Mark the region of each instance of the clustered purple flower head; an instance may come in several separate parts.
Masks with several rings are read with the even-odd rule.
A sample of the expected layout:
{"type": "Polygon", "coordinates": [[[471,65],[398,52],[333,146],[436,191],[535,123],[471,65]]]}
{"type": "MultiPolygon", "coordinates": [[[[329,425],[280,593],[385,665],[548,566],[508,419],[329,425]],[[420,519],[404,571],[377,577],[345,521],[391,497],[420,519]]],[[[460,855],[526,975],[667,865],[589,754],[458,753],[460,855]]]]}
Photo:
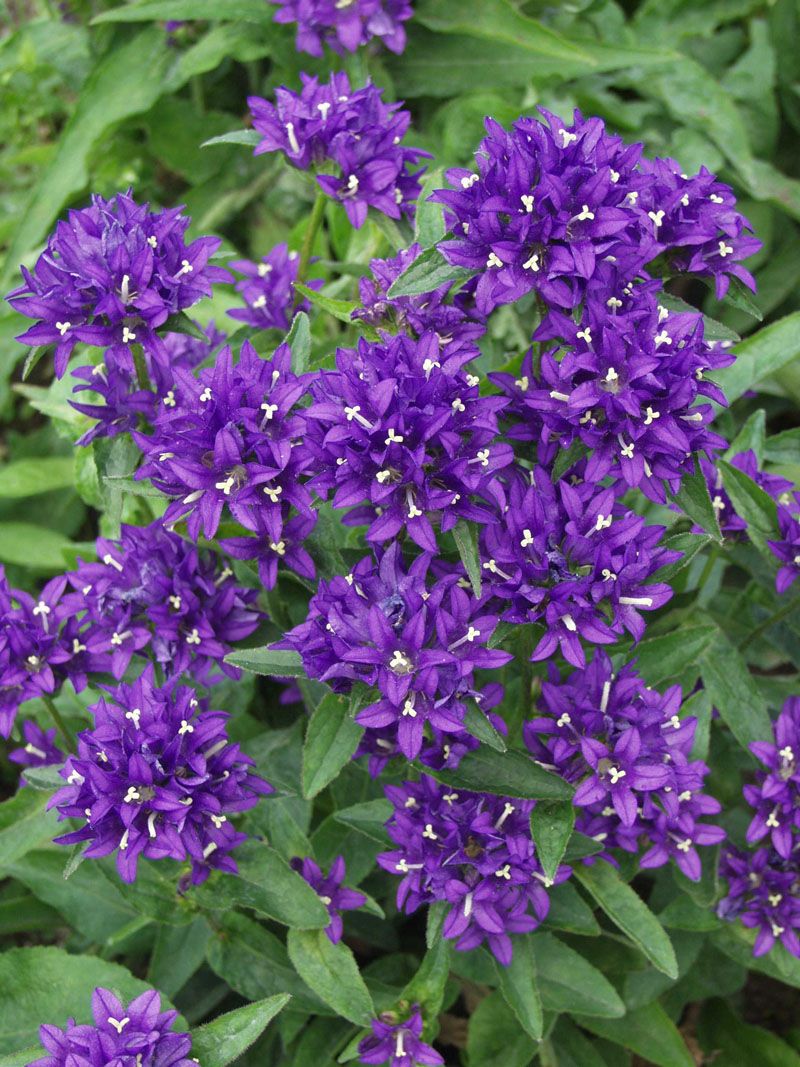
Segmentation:
{"type": "Polygon", "coordinates": [[[646,628],[641,612],[659,609],[673,596],[669,584],[650,581],[659,568],[680,558],[680,554],[659,545],[665,527],[646,525],[644,519],[617,503],[613,490],[585,480],[573,486],[563,480],[553,483],[547,469],[536,466],[527,479],[517,472],[508,486],[508,503],[500,522],[484,526],[480,535],[480,556],[485,590],[500,602],[503,620],[515,623],[541,622],[546,628],[531,657],[535,660],[550,658],[559,647],[566,660],[577,667],[584,667],[585,657],[581,639],[600,645],[614,643],[627,631],[638,641],[646,628]]]}
{"type": "Polygon", "coordinates": [[[73,389],[73,394],[92,393],[102,400],[103,404],[71,401],[71,407],[97,421],[75,444],[88,445],[95,439],[132,431],[155,418],[160,398],[174,386],[176,370],[188,371],[208,359],[227,339],[211,322],[204,332],[203,339],[184,334],[169,333],[163,337],[154,337],[142,354],[148,380],[145,384],[139,382],[137,370],[130,345],[117,344],[106,350],[101,363],[75,368],[72,373],[80,382],[73,389]]]}
{"type": "Polygon", "coordinates": [[[307,446],[316,472],[309,485],[322,495],[334,490],[333,507],[350,509],[342,521],[347,525],[369,524],[366,541],[382,543],[404,531],[426,552],[438,553],[434,521],[444,533],[454,527],[460,518],[483,523],[492,519],[492,508],[499,502],[497,472],[513,461],[512,447],[498,439],[497,413],[507,404],[503,397],[480,395],[478,378],[461,370],[470,353],[447,356],[433,330],[416,340],[402,334],[373,343],[361,338],[357,348],[337,351],[337,371],[322,371],[311,387],[313,402],[307,412],[307,446]]]}
{"type": "Polygon", "coordinates": [[[765,769],[757,774],[755,783],[746,785],[743,791],[745,799],[755,812],[747,832],[747,842],[752,845],[768,836],[772,846],[781,857],[788,860],[794,853],[800,852],[800,697],[789,697],[774,724],[774,742],[753,742],[749,748],[765,769]]]}
{"type": "Polygon", "coordinates": [[[314,564],[302,544],[317,520],[310,494],[303,481],[311,458],[303,442],[305,419],[297,404],[307,391],[306,379],[292,373],[290,347],[281,344],[270,359],[262,359],[249,342],[244,342],[236,365],[227,346],[218,354],[215,364],[195,375],[178,370],[174,387],[162,399],[152,432],[133,435],[146,457],[135,477],[151,479],[156,488],[171,498],[164,521],[174,524],[185,517],[190,538],[215,537],[225,509],[250,533],[245,537],[228,539],[220,543],[236,558],[258,558],[261,579],[270,589],[275,583],[277,563],[282,562],[306,578],[314,577],[314,564]]]}
{"type": "Polygon", "coordinates": [[[575,828],[608,848],[617,847],[636,854],[644,844],[649,846],[639,861],[642,868],[661,867],[672,858],[687,877],[698,881],[702,872],[697,846],[718,844],[725,836],[723,829],[700,820],[721,810],[718,801],[701,791],[708,768],[702,761],[690,759],[697,719],[680,717],[681,687],[673,685],[663,695],[645,685],[632,663],[615,672],[607,655],[598,649],[590,665],[562,680],[554,666],[542,687],[541,708],[543,714],[524,725],[524,739],[535,760],[577,786],[572,802],[580,809],[575,828]]]}
{"type": "Polygon", "coordinates": [[[779,594],[785,594],[800,575],[800,491],[792,494],[788,504],[779,503],[777,513],[780,536],[778,540],[768,542],[770,548],[781,564],[776,577],[776,588],[779,594]]]}
{"type": "Polygon", "coordinates": [[[524,379],[516,398],[524,420],[528,409],[542,429],[542,435],[566,449],[577,440],[591,452],[583,477],[597,484],[610,475],[624,488],[639,487],[649,498],[665,503],[665,485],[677,492],[683,475],[694,470],[694,453],[710,454],[725,447],[725,440],[708,428],[715,412],[711,404],[695,402],[707,396],[724,405],[722,390],[704,377],[705,371],[728,365],[733,358],[724,347],[704,342],[702,316],[695,313],[673,313],[658,303],[657,296],[645,290],[624,310],[589,304],[580,325],[560,312],[551,312],[534,339],[562,338],[571,347],[564,353],[557,347],[543,353],[540,373],[524,379]]]}
{"type": "Polygon", "coordinates": [[[119,540],[100,538],[96,541],[97,561],[79,561],[76,569],[65,576],[74,591],[63,599],[70,618],[80,618],[80,631],[73,645],[74,656],[86,655],[91,671],[108,671],[120,679],[135,653],[148,653],[171,676],[189,670],[194,678],[204,681],[218,668],[233,678],[241,673],[223,661],[232,645],[253,633],[262,617],[255,606],[256,591],[239,586],[230,570],[213,551],[201,549],[155,522],[145,527],[123,526],[119,540]]]}
{"type": "Polygon", "coordinates": [[[735,211],[733,193],[707,172],[685,179],[672,161],[642,162],[640,145],[625,145],[621,138],[608,134],[600,118],[585,119],[576,110],[572,124],[540,108],[544,123],[533,117],[517,119],[509,133],[493,119],[486,119],[487,134],[476,154],[477,172],[457,167],[446,174],[454,189],[437,191],[431,199],[444,205],[446,221],[455,235],[438,246],[451,263],[481,272],[476,293],[478,308],[485,313],[534,291],[551,307],[573,308],[582,302],[597,273],[610,264],[627,279],[643,276],[644,266],[662,253],[671,258],[675,268],[714,276],[718,294],[724,295],[730,274],[752,287],[752,278],[737,262],[756,251],[761,243],[745,234],[750,223],[735,211]]]}
{"type": "Polygon", "coordinates": [[[64,754],[58,747],[55,741],[56,729],[52,728],[45,731],[33,720],[26,720],[22,725],[22,732],[25,743],[21,747],[11,750],[8,755],[9,760],[23,767],[38,767],[62,764],[65,758],[64,754]]]}
{"type": "Polygon", "coordinates": [[[397,220],[404,214],[410,216],[421,189],[419,178],[422,170],[410,171],[429,154],[402,144],[410,122],[410,115],[399,103],[385,104],[381,98],[382,91],[371,82],[353,90],[346,73],[331,74],[329,82],[321,84],[317,78],[301,74],[303,86],[299,94],[282,86],[275,91],[276,104],[258,97],[248,98],[254,128],[263,137],[254,154],[281,151],[291,165],[301,170],[316,169],[318,186],[329,196],[342,204],[352,225],[359,229],[366,219],[369,206],[397,220]],[[337,173],[329,172],[332,164],[337,173]]]}
{"type": "Polygon", "coordinates": [[[77,755],[69,757],[60,775],[68,782],[50,799],[48,807],[57,807],[60,820],[72,818],[84,821],[83,827],[54,839],[59,844],[87,843],[86,858],[101,857],[117,851],[117,871],[124,882],[134,882],[139,858],[190,861],[192,882],[203,882],[213,868],[236,874],[237,866],[229,852],[246,838],[234,829],[228,817],[253,808],[260,796],[273,792],[271,785],[249,771],[254,762],[227,739],[225,712],[201,710],[193,688],[172,683],[157,688],[150,665],[134,683],[108,688],[109,695],[91,708],[95,726],[79,734],[77,755]]]}
{"type": "Polygon", "coordinates": [[[432,291],[413,296],[389,298],[388,291],[401,274],[417,260],[423,251],[416,242],[390,259],[373,259],[370,264],[371,276],[359,280],[360,307],[352,312],[353,319],[365,321],[373,326],[420,337],[433,330],[441,347],[441,361],[448,361],[453,357],[461,357],[464,361],[480,357],[480,351],[476,342],[486,331],[485,317],[476,310],[472,296],[474,285],[468,285],[453,296],[453,283],[444,283],[432,291]]]}
{"type": "Polygon", "coordinates": [[[420,781],[384,788],[395,809],[385,827],[397,849],[378,855],[378,863],[390,873],[402,876],[397,893],[398,907],[410,913],[421,906],[441,900],[451,905],[443,925],[443,937],[456,939],[456,949],[470,950],[485,942],[501,964],[508,965],[513,957],[510,934],[534,931],[547,916],[549,907],[548,887],[568,879],[572,869],[560,865],[553,881],[543,875],[529,827],[533,801],[456,790],[424,776],[420,781]]]}
{"type": "Polygon", "coordinates": [[[413,16],[411,0],[269,0],[280,7],[273,20],[279,23],[297,23],[296,49],[321,58],[324,44],[340,54],[344,51],[354,52],[358,47],[376,39],[392,52],[399,54],[405,49],[406,35],[402,23],[413,16]]]}
{"type": "Polygon", "coordinates": [[[187,245],[184,237],[190,221],[180,207],[151,212],[148,204],[136,204],[130,190],[107,200],[95,193],[88,208],[70,211],[66,220],[60,221],[31,272],[21,267],[24,283],[6,298],[19,313],[38,321],[17,340],[34,345],[55,345],[55,374],[62,377],[75,343],[108,347],[136,342],[146,348],[155,342],[155,332],[170,317],[210,295],[213,282],[230,282],[229,272],[208,262],[221,243],[216,237],[200,237],[187,245]]]}
{"type": "MultiPolygon", "coordinates": [[[[305,299],[294,307],[295,295],[294,284],[298,277],[299,263],[299,253],[289,250],[285,242],[277,245],[259,261],[235,260],[230,262],[231,269],[245,276],[234,286],[246,302],[246,307],[230,309],[227,313],[230,317],[259,329],[275,329],[286,331],[290,328],[293,311],[310,311],[310,303],[305,299]]],[[[305,283],[316,290],[322,287],[324,281],[316,279],[305,283]]]]}
{"type": "Polygon", "coordinates": [[[48,1054],[32,1062],[28,1067],[102,1067],[107,1064],[146,1067],[192,1067],[197,1061],[189,1057],[193,1041],[189,1034],[171,1032],[178,1013],[174,1010],[161,1012],[160,994],[150,989],[125,1005],[111,991],[100,987],[95,989],[91,999],[94,1025],[86,1024],[78,1025],[70,1018],[64,1030],[50,1024],[40,1026],[40,1040],[48,1054]]]}
{"type": "Polygon", "coordinates": [[[739,919],[746,928],[757,930],[752,954],[757,957],[765,955],[778,940],[795,957],[800,958],[800,866],[797,855],[784,859],[772,847],[763,847],[750,852],[731,848],[723,854],[718,874],[728,882],[728,892],[717,905],[718,918],[730,921],[739,919]]]}
{"type": "MultiPolygon", "coordinates": [[[[723,534],[730,536],[742,534],[747,530],[748,524],[736,511],[724,487],[721,470],[709,460],[701,459],[701,468],[706,479],[713,507],[723,534]]],[[[778,475],[761,470],[755,451],[749,449],[733,456],[730,460],[731,465],[744,473],[777,502],[786,506],[791,500],[792,482],[778,475]]]]}
{"type": "Polygon", "coordinates": [[[406,570],[397,541],[376,561],[367,556],[348,575],[321,582],[310,604],[307,620],[288,633],[278,645],[300,652],[307,676],[324,680],[335,692],[349,692],[358,681],[376,689],[379,699],[358,711],[355,721],[371,731],[390,728],[402,753],[409,759],[416,758],[423,745],[426,727],[447,733],[462,733],[467,699],[481,701],[474,676],[475,669],[493,669],[509,662],[510,654],[486,647],[498,621],[496,616],[458,584],[457,573],[430,583],[426,579],[430,558],[420,554],[406,570]]]}
{"type": "Polygon", "coordinates": [[[343,935],[343,922],[340,912],[358,909],[366,903],[367,897],[362,893],[343,885],[346,873],[344,857],[339,856],[333,862],[326,876],[317,863],[310,857],[292,859],[291,865],[315,891],[327,908],[331,920],[325,931],[332,943],[338,943],[343,935]]]}
{"type": "Polygon", "coordinates": [[[363,1064],[387,1064],[391,1067],[436,1067],[445,1064],[442,1056],[431,1046],[422,1040],[423,1021],[418,1003],[411,1006],[409,1017],[400,1022],[395,1012],[385,1012],[371,1022],[372,1033],[358,1044],[359,1061],[363,1064]]]}

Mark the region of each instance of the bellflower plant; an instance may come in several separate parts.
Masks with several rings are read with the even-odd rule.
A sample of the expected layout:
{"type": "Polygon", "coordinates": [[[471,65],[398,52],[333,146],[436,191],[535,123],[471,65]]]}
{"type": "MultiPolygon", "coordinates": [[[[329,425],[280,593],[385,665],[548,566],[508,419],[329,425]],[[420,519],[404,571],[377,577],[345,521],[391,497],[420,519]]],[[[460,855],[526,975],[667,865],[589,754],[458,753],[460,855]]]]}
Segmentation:
{"type": "Polygon", "coordinates": [[[269,0],[280,7],[274,15],[276,23],[297,24],[296,49],[321,58],[324,44],[338,52],[351,52],[375,39],[397,55],[405,49],[406,37],[402,23],[412,17],[413,9],[409,0],[269,0]]]}

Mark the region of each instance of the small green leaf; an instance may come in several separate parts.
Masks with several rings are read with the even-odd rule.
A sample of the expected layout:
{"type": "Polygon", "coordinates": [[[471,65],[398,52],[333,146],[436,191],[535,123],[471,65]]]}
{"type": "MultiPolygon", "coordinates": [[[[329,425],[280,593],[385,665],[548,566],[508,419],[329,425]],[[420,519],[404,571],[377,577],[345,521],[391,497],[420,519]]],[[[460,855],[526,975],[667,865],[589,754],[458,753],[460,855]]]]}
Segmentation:
{"type": "Polygon", "coordinates": [[[0,870],[34,849],[40,844],[48,840],[55,831],[56,823],[54,813],[46,811],[47,797],[42,793],[30,788],[23,788],[18,791],[16,795],[0,803],[0,870]]]}
{"type": "Polygon", "coordinates": [[[303,754],[302,774],[303,794],[307,799],[313,798],[332,781],[350,761],[364,731],[353,721],[348,698],[334,693],[328,693],[316,708],[308,723],[303,754]]]}
{"type": "Polygon", "coordinates": [[[537,801],[530,818],[531,831],[536,848],[536,852],[546,878],[553,879],[558,867],[562,860],[574,827],[575,811],[571,801],[537,801]]]}
{"type": "Polygon", "coordinates": [[[800,465],[800,427],[788,430],[767,438],[765,445],[765,457],[767,461],[779,464],[791,464],[800,465]]]}
{"type": "Polygon", "coordinates": [[[290,959],[300,977],[316,994],[338,1014],[358,1025],[366,1026],[375,1015],[375,1008],[351,951],[342,941],[334,945],[322,930],[310,931],[290,929],[287,940],[287,947],[290,959]]]}
{"type": "Polygon", "coordinates": [[[475,272],[451,265],[444,257],[438,248],[434,247],[423,252],[394,282],[388,291],[388,298],[393,299],[403,296],[414,296],[430,292],[448,282],[460,283],[473,276],[475,272]]]}
{"type": "Polygon", "coordinates": [[[257,146],[263,137],[255,130],[251,129],[242,129],[233,131],[209,139],[201,143],[202,148],[218,145],[228,145],[232,144],[253,147],[257,146]]]}
{"type": "Polygon", "coordinates": [[[441,1009],[450,968],[450,958],[454,942],[439,937],[429,947],[417,972],[404,988],[399,999],[403,1001],[420,1004],[423,1016],[426,1020],[435,1020],[441,1009]]]}
{"type": "Polygon", "coordinates": [[[453,533],[460,557],[468,576],[476,598],[480,598],[482,589],[481,572],[481,566],[477,540],[474,529],[467,522],[460,520],[454,528],[453,533]]]}
{"type": "Polygon", "coordinates": [[[444,237],[446,230],[442,205],[430,202],[428,198],[435,190],[443,187],[443,172],[440,167],[427,173],[423,182],[415,213],[414,224],[414,240],[424,250],[435,245],[444,237]]]}
{"type": "Polygon", "coordinates": [[[695,468],[694,472],[683,476],[680,488],[677,493],[673,495],[668,489],[668,496],[688,516],[716,541],[722,543],[722,537],[717,516],[712,504],[706,481],[701,469],[697,455],[694,459],[695,468]]]}
{"type": "Polygon", "coordinates": [[[64,778],[61,777],[58,767],[46,765],[48,766],[25,768],[25,782],[34,789],[50,792],[63,787],[66,784],[64,778]]]}
{"type": "Polygon", "coordinates": [[[302,660],[300,654],[292,650],[273,649],[270,645],[263,648],[245,649],[228,654],[225,658],[226,662],[255,674],[277,677],[303,677],[302,660]]]}
{"type": "Polygon", "coordinates": [[[495,960],[495,964],[500,990],[506,1002],[516,1016],[525,1032],[536,1041],[541,1039],[543,1032],[543,1015],[537,980],[536,960],[534,955],[532,940],[529,935],[515,939],[512,961],[508,967],[504,966],[495,960]]]}
{"type": "MultiPolygon", "coordinates": [[[[740,335],[723,323],[702,314],[704,329],[704,339],[709,342],[716,341],[729,341],[736,342],[741,340],[740,335]]],[[[671,293],[664,291],[659,293],[658,298],[659,303],[671,311],[683,313],[688,312],[695,314],[700,314],[697,308],[671,293]]]]}
{"type": "Polygon", "coordinates": [[[71,542],[60,533],[50,528],[25,522],[3,521],[0,525],[0,562],[9,563],[28,568],[37,573],[61,572],[65,566],[65,553],[71,548],[71,542]]]}
{"type": "Polygon", "coordinates": [[[564,779],[543,769],[530,758],[517,751],[497,752],[490,748],[482,747],[465,755],[457,768],[437,770],[425,768],[426,773],[445,783],[495,795],[533,799],[564,800],[572,796],[573,789],[564,779]]]}
{"type": "Polygon", "coordinates": [[[575,869],[575,876],[610,918],[642,951],[657,969],[672,979],[678,977],[678,965],[672,945],[663,927],[641,898],[620,876],[610,865],[604,862],[599,862],[590,867],[584,866],[575,869]]]}
{"type": "Polygon", "coordinates": [[[175,314],[170,315],[159,329],[160,334],[176,333],[188,336],[201,341],[207,342],[208,338],[199,325],[184,312],[179,312],[175,314]]]}
{"type": "Polygon", "coordinates": [[[291,361],[293,373],[301,375],[308,369],[311,352],[311,335],[309,319],[305,312],[300,311],[295,315],[290,329],[285,339],[291,351],[292,357],[291,361]]]}
{"type": "Polygon", "coordinates": [[[760,464],[763,463],[766,440],[766,411],[762,408],[753,412],[744,423],[727,450],[724,458],[729,461],[738,453],[753,449],[760,464]]]}
{"type": "Polygon", "coordinates": [[[355,829],[384,847],[388,846],[388,839],[385,829],[385,824],[393,813],[393,807],[387,799],[379,798],[351,806],[334,812],[333,816],[335,820],[355,829]]]}
{"type": "Polygon", "coordinates": [[[466,701],[466,710],[464,718],[464,728],[481,742],[488,745],[496,751],[501,753],[507,751],[507,745],[501,734],[496,730],[487,717],[474,700],[470,699],[466,701]]]}
{"type": "Polygon", "coordinates": [[[426,944],[429,949],[435,946],[442,937],[443,923],[450,905],[445,901],[436,901],[429,906],[427,910],[426,923],[426,944]]]}
{"type": "Polygon", "coordinates": [[[239,1008],[217,1017],[213,1021],[195,1029],[192,1034],[192,1053],[204,1067],[226,1067],[248,1049],[260,1036],[272,1020],[292,998],[289,994],[280,994],[239,1008]]]}
{"type": "Polygon", "coordinates": [[[763,321],[764,316],[761,310],[754,300],[750,290],[736,277],[730,277],[730,284],[723,302],[741,310],[759,322],[763,321]]]}
{"type": "Polygon", "coordinates": [[[724,460],[720,460],[719,464],[724,486],[736,511],[748,523],[748,533],[751,539],[771,563],[774,559],[766,543],[766,537],[777,536],[777,505],[773,498],[748,475],[724,460]]]}
{"type": "Polygon", "coordinates": [[[354,301],[350,301],[328,297],[316,290],[299,282],[295,282],[294,287],[296,291],[304,296],[313,304],[319,307],[336,319],[350,325],[354,325],[352,318],[352,312],[359,306],[354,301]]]}

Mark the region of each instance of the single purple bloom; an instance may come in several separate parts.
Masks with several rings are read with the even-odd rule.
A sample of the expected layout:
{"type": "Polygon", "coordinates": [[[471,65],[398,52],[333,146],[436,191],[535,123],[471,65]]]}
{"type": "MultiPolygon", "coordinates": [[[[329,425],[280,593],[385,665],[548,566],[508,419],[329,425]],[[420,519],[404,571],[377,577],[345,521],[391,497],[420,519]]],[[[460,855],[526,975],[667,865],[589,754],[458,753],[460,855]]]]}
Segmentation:
{"type": "Polygon", "coordinates": [[[372,1034],[361,1041],[358,1046],[359,1061],[363,1064],[387,1064],[392,1067],[437,1067],[444,1064],[444,1059],[434,1048],[422,1040],[423,1022],[419,1005],[413,1004],[409,1018],[399,1022],[394,1012],[385,1012],[371,1022],[372,1034]]]}
{"type": "MultiPolygon", "coordinates": [[[[23,767],[40,767],[63,764],[65,758],[64,754],[58,747],[55,741],[56,729],[52,728],[45,731],[33,720],[26,720],[22,725],[22,732],[25,744],[19,748],[13,749],[7,754],[9,760],[23,767]]],[[[25,779],[21,775],[20,781],[24,785],[25,779]]]]}
{"type": "Polygon", "coordinates": [[[794,493],[788,505],[778,505],[778,523],[781,537],[777,540],[768,542],[770,549],[781,563],[776,578],[776,589],[779,594],[785,594],[800,574],[800,493],[794,493]]]}
{"type": "Polygon", "coordinates": [[[292,859],[291,865],[314,890],[328,909],[331,921],[325,929],[327,936],[334,944],[341,940],[343,933],[343,924],[340,912],[358,909],[366,903],[366,897],[362,892],[343,886],[346,873],[344,857],[339,856],[333,862],[326,876],[316,862],[309,857],[302,858],[296,857],[292,859]]]}
{"type": "MultiPolygon", "coordinates": [[[[295,306],[294,284],[298,277],[299,253],[289,250],[285,242],[277,245],[257,262],[246,260],[234,260],[229,263],[231,269],[245,277],[234,285],[246,303],[245,308],[234,308],[226,312],[230,317],[259,329],[277,329],[285,332],[289,330],[294,311],[310,311],[310,303],[304,299],[295,306]]],[[[325,283],[318,279],[306,282],[311,288],[318,289],[325,283]]]]}
{"type": "Polygon", "coordinates": [[[297,24],[296,39],[296,50],[319,57],[323,56],[323,45],[338,53],[351,52],[375,39],[396,54],[402,53],[406,43],[406,34],[402,23],[413,16],[411,0],[269,0],[280,7],[274,17],[277,23],[297,24]]]}

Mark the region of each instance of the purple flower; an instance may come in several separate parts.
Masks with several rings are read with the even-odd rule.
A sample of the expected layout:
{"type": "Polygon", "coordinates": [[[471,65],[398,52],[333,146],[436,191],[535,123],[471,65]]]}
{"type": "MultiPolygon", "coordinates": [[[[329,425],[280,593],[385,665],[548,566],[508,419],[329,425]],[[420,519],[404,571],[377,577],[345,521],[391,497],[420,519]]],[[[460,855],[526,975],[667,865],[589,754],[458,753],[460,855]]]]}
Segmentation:
{"type": "Polygon", "coordinates": [[[745,785],[743,792],[748,804],[756,810],[747,832],[747,842],[751,845],[769,835],[772,846],[781,857],[788,860],[800,844],[800,697],[789,697],[774,724],[774,742],[755,742],[749,746],[751,751],[767,770],[758,772],[756,783],[745,785]]]}
{"type": "Polygon", "coordinates": [[[458,585],[456,573],[429,586],[426,577],[429,560],[425,555],[417,557],[406,572],[397,541],[380,558],[378,564],[368,557],[360,561],[347,576],[321,582],[315,596],[311,600],[307,620],[288,633],[279,645],[300,652],[307,675],[328,683],[336,692],[348,692],[357,681],[377,689],[377,700],[357,712],[356,722],[370,730],[395,730],[399,748],[408,759],[415,759],[423,746],[426,726],[449,733],[462,731],[467,699],[480,699],[474,676],[475,669],[493,669],[509,662],[510,654],[485,647],[497,623],[497,616],[458,585]]]}
{"type": "Polygon", "coordinates": [[[359,1042],[358,1049],[359,1060],[363,1064],[388,1064],[392,1067],[436,1067],[445,1063],[442,1056],[431,1046],[422,1040],[423,1022],[418,1004],[413,1004],[409,1017],[400,1023],[394,1012],[385,1012],[372,1021],[372,1034],[359,1042]]]}
{"type": "Polygon", "coordinates": [[[208,263],[221,242],[217,238],[201,237],[186,245],[184,238],[190,219],[175,208],[152,213],[148,204],[137,205],[130,190],[107,200],[95,194],[88,208],[70,211],[66,220],[60,221],[31,272],[21,267],[24,284],[7,296],[16,311],[38,322],[17,339],[32,345],[55,345],[55,374],[62,376],[76,342],[105,347],[133,342],[147,347],[169,316],[184,310],[211,293],[213,282],[230,282],[229,272],[208,263]]]}
{"type": "Polygon", "coordinates": [[[376,39],[392,52],[399,54],[405,49],[406,35],[402,23],[412,17],[413,11],[410,0],[270,0],[281,7],[275,14],[275,21],[281,23],[297,23],[296,49],[321,58],[324,44],[339,53],[345,51],[354,52],[358,47],[376,39]]]}
{"type": "Polygon", "coordinates": [[[212,868],[236,874],[237,867],[229,852],[246,838],[235,830],[227,817],[253,808],[260,796],[273,792],[271,785],[249,772],[253,761],[227,740],[225,712],[200,710],[193,688],[177,685],[155,686],[152,665],[133,683],[108,688],[109,695],[91,708],[96,725],[78,735],[78,755],[69,757],[61,773],[67,782],[48,803],[58,809],[60,819],[78,818],[85,826],[55,839],[58,844],[88,843],[86,858],[101,857],[117,851],[117,868],[123,881],[134,882],[139,856],[155,860],[167,858],[191,863],[193,883],[204,882],[212,868]]]}
{"type": "Polygon", "coordinates": [[[64,1030],[49,1024],[40,1026],[40,1040],[48,1055],[32,1062],[28,1067],[71,1067],[80,1063],[84,1067],[103,1067],[107,1064],[140,1064],[144,1067],[191,1067],[197,1061],[189,1057],[192,1044],[190,1034],[170,1032],[178,1011],[160,1012],[160,994],[150,989],[124,1006],[110,990],[97,987],[92,996],[93,1025],[76,1025],[74,1019],[69,1019],[64,1030]]]}
{"type": "Polygon", "coordinates": [[[232,677],[239,677],[239,671],[223,662],[232,645],[250,635],[259,624],[260,614],[255,608],[256,591],[238,586],[229,567],[221,566],[217,555],[207,550],[201,550],[156,522],[146,527],[123,526],[119,540],[97,539],[97,562],[79,561],[76,570],[66,576],[74,591],[64,601],[73,618],[80,616],[82,626],[71,650],[76,658],[85,653],[91,671],[108,671],[120,679],[134,655],[148,649],[154,660],[173,676],[189,670],[197,680],[206,680],[217,667],[232,677]]]}
{"type": "Polygon", "coordinates": [[[790,505],[778,507],[778,520],[780,539],[768,542],[770,549],[782,564],[777,572],[776,587],[778,594],[785,594],[800,574],[800,516],[800,493],[794,493],[790,505]]]}
{"type": "MultiPolygon", "coordinates": [[[[23,767],[38,767],[62,764],[65,758],[64,754],[55,743],[56,729],[52,728],[45,731],[34,720],[26,720],[22,725],[22,732],[25,744],[18,748],[11,750],[8,754],[9,760],[23,767]]],[[[25,780],[23,775],[20,780],[24,784],[25,780]]]]}
{"type": "Polygon", "coordinates": [[[270,359],[262,359],[248,341],[244,343],[236,366],[228,347],[220,352],[214,365],[194,375],[178,370],[175,387],[164,396],[151,434],[134,435],[146,458],[136,477],[151,479],[156,487],[172,499],[164,518],[170,524],[186,517],[188,534],[195,540],[202,533],[209,538],[215,536],[224,511],[228,510],[237,522],[266,541],[264,548],[290,563],[299,560],[298,570],[308,575],[311,558],[288,556],[284,530],[293,507],[312,523],[315,517],[310,494],[302,482],[311,458],[303,442],[306,421],[297,407],[306,390],[306,380],[291,372],[291,353],[287,345],[281,345],[270,359]]]}
{"type": "Polygon", "coordinates": [[[345,525],[369,524],[366,540],[381,543],[396,537],[404,529],[425,552],[438,552],[434,521],[446,533],[462,518],[484,523],[492,518],[490,507],[498,498],[497,472],[514,459],[510,446],[498,440],[497,412],[506,405],[505,398],[479,395],[479,379],[459,369],[467,355],[446,359],[434,332],[427,332],[418,342],[402,334],[374,344],[361,339],[356,350],[338,350],[336,371],[323,371],[312,387],[313,402],[307,413],[307,446],[319,471],[309,484],[321,494],[334,489],[333,507],[353,509],[344,518],[345,525]]]}
{"type": "MultiPolygon", "coordinates": [[[[745,519],[739,516],[724,488],[721,471],[710,461],[703,459],[701,465],[721,530],[727,536],[734,536],[746,532],[748,524],[745,519]]],[[[761,470],[755,452],[751,449],[737,454],[730,459],[730,463],[749,477],[774,499],[785,506],[791,499],[790,495],[793,485],[790,481],[779,476],[761,470]]]]}
{"type": "Polygon", "coordinates": [[[346,871],[344,858],[340,856],[334,860],[326,877],[318,864],[308,857],[292,859],[291,865],[316,892],[328,910],[331,920],[325,931],[328,937],[334,944],[341,940],[343,933],[343,924],[340,912],[358,909],[366,903],[367,897],[359,891],[343,886],[346,871]]]}
{"type": "MultiPolygon", "coordinates": [[[[289,252],[286,242],[277,245],[257,263],[246,260],[235,260],[230,262],[230,268],[245,277],[234,286],[246,302],[246,307],[229,310],[228,315],[257,329],[277,329],[285,332],[290,328],[295,296],[294,284],[297,280],[299,265],[299,256],[297,252],[289,252]]],[[[293,310],[308,312],[311,304],[304,299],[293,310]]],[[[306,283],[312,288],[319,289],[324,284],[322,280],[314,280],[306,283]]]]}
{"type": "Polygon", "coordinates": [[[400,109],[400,103],[386,104],[381,100],[382,91],[369,81],[363,88],[352,89],[347,74],[340,72],[332,74],[328,83],[319,84],[318,79],[301,73],[303,88],[299,94],[283,87],[276,89],[274,104],[256,96],[248,98],[254,127],[263,137],[254,154],[281,151],[291,165],[303,170],[318,168],[317,183],[326,194],[343,205],[352,225],[359,229],[366,219],[368,206],[394,218],[413,214],[413,204],[420,192],[419,172],[408,171],[429,154],[401,144],[410,123],[410,112],[400,109]]]}
{"type": "MultiPolygon", "coordinates": [[[[548,888],[553,884],[541,871],[530,829],[530,815],[535,802],[453,789],[424,776],[418,783],[405,782],[400,786],[387,786],[385,790],[395,809],[385,827],[397,849],[378,855],[380,867],[402,877],[397,893],[397,906],[408,912],[441,899],[451,904],[443,926],[443,937],[456,939],[456,949],[469,950],[485,942],[501,964],[508,965],[513,955],[511,933],[532,931],[546,918],[549,908],[548,888]]],[[[570,867],[560,866],[554,882],[561,883],[571,875],[570,867]]]]}
{"type": "Polygon", "coordinates": [[[731,921],[738,917],[744,926],[757,931],[753,951],[755,957],[768,953],[778,939],[794,957],[800,958],[800,872],[796,857],[784,860],[772,849],[765,847],[746,853],[733,848],[723,855],[719,874],[728,881],[728,894],[717,904],[718,917],[731,921]]]}

